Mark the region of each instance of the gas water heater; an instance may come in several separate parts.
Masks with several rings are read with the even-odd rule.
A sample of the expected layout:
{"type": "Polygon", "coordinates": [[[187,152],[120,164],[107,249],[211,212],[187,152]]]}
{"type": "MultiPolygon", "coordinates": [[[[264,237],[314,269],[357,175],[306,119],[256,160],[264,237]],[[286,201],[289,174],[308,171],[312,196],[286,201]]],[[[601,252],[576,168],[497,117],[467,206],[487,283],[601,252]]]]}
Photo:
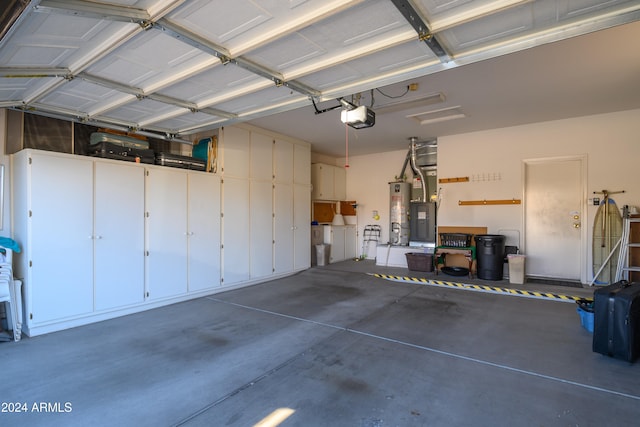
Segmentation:
{"type": "Polygon", "coordinates": [[[409,244],[410,226],[409,218],[410,214],[411,184],[406,182],[390,182],[390,227],[389,240],[390,244],[405,246],[409,244]]]}

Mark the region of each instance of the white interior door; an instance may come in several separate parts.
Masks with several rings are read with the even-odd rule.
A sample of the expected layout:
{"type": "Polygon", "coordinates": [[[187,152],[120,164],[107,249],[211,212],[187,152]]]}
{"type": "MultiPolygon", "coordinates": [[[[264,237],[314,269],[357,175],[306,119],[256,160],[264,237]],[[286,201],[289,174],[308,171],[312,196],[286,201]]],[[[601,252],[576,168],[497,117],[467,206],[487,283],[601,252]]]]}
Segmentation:
{"type": "Polygon", "coordinates": [[[525,237],[526,275],[585,282],[584,263],[585,255],[584,234],[582,226],[584,193],[583,166],[583,158],[562,158],[525,162],[525,237]]]}

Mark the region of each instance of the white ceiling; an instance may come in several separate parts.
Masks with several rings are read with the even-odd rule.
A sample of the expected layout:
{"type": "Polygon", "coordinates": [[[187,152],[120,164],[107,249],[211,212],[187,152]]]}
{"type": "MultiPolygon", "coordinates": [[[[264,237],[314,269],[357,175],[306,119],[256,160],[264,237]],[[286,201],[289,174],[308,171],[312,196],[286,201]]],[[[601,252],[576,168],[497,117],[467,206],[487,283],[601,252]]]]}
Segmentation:
{"type": "Polygon", "coordinates": [[[14,108],[76,121],[188,141],[193,134],[244,121],[312,142],[314,152],[343,156],[348,129],[350,155],[406,148],[409,136],[423,139],[490,128],[640,107],[639,1],[603,0],[278,0],[115,0],[105,3],[76,0],[10,0],[11,5],[28,4],[0,41],[0,107],[14,108]],[[312,99],[320,110],[335,107],[339,96],[377,111],[375,127],[354,130],[341,123],[339,108],[316,115],[312,99]],[[418,90],[405,93],[408,83],[418,83],[418,90]]]}

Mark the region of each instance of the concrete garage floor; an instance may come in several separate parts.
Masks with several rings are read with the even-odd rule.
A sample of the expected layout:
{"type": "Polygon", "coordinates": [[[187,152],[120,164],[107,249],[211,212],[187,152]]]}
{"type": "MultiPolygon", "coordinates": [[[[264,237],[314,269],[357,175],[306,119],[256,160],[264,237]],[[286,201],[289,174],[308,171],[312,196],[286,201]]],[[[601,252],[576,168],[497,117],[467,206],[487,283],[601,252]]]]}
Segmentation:
{"type": "MultiPolygon", "coordinates": [[[[581,327],[575,303],[528,298],[385,280],[365,273],[433,278],[430,273],[418,273],[396,268],[379,268],[371,261],[350,261],[311,269],[291,277],[57,333],[0,344],[2,426],[242,426],[326,426],[378,427],[410,426],[636,426],[640,417],[640,363],[630,364],[591,352],[591,334],[581,327]],[[26,413],[6,413],[24,402],[26,413]],[[36,412],[42,402],[50,412],[36,412]]],[[[523,289],[590,297],[592,289],[534,285],[520,285],[523,289]]],[[[492,286],[516,287],[505,282],[477,281],[492,286]]],[[[438,279],[468,281],[439,274],[438,279]]]]}

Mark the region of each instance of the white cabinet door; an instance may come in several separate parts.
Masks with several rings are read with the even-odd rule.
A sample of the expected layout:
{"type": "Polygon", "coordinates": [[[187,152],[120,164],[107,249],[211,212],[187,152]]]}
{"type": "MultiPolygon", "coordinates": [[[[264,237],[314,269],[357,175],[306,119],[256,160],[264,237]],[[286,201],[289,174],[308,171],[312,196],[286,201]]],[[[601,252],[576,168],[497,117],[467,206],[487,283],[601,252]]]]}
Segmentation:
{"type": "Polygon", "coordinates": [[[223,166],[222,170],[225,176],[229,176],[245,178],[249,177],[250,153],[250,135],[249,131],[240,128],[230,127],[225,127],[222,133],[223,157],[223,166]]]}
{"type": "Polygon", "coordinates": [[[334,167],[330,165],[320,164],[313,164],[311,167],[311,174],[313,185],[313,189],[312,198],[315,200],[334,200],[334,173],[333,171],[334,167]]]}
{"type": "Polygon", "coordinates": [[[271,181],[273,176],[272,158],[273,156],[273,138],[255,132],[251,132],[251,141],[249,159],[250,157],[250,165],[249,172],[252,179],[266,180],[271,181]]]}
{"type": "Polygon", "coordinates": [[[95,309],[100,310],[140,303],[144,301],[144,169],[138,165],[95,162],[95,204],[94,245],[95,309]]]}
{"type": "Polygon", "coordinates": [[[277,183],[275,186],[275,204],[274,219],[275,241],[274,245],[275,269],[275,273],[284,273],[293,271],[294,261],[294,217],[293,194],[293,185],[284,183],[277,183]]]}
{"type": "Polygon", "coordinates": [[[324,243],[330,245],[330,263],[342,261],[345,259],[345,226],[332,226],[326,225],[324,231],[324,243]]]}
{"type": "Polygon", "coordinates": [[[241,179],[225,177],[222,184],[223,198],[223,274],[222,280],[224,285],[245,281],[250,278],[249,251],[250,238],[249,234],[250,220],[250,204],[249,183],[248,179],[241,179]]]}
{"type": "Polygon", "coordinates": [[[93,312],[93,161],[89,158],[49,155],[45,153],[33,152],[31,156],[32,161],[30,166],[31,182],[30,205],[31,223],[30,240],[22,243],[32,264],[25,285],[29,287],[30,306],[25,316],[31,317],[28,322],[39,323],[93,312]]]}
{"type": "Polygon", "coordinates": [[[311,214],[310,187],[307,183],[306,185],[294,184],[293,189],[293,215],[294,243],[293,247],[294,259],[294,270],[309,268],[311,264],[310,244],[311,234],[311,214]]]}
{"type": "Polygon", "coordinates": [[[212,288],[220,286],[220,238],[221,234],[220,207],[220,179],[218,175],[192,172],[188,176],[189,186],[188,199],[188,241],[189,245],[188,256],[188,288],[190,292],[212,288]]]}
{"type": "Polygon", "coordinates": [[[343,167],[337,167],[337,166],[333,168],[334,174],[334,196],[335,200],[346,200],[346,169],[343,167]]]}
{"type": "Polygon", "coordinates": [[[345,259],[352,259],[357,257],[357,240],[356,235],[357,231],[355,225],[349,225],[344,227],[345,231],[345,259]]]}
{"type": "Polygon", "coordinates": [[[271,181],[257,181],[253,180],[250,185],[250,248],[249,252],[250,260],[250,272],[251,278],[257,278],[267,276],[273,274],[274,269],[273,264],[273,187],[271,181]]]}
{"type": "Polygon", "coordinates": [[[275,140],[274,149],[274,163],[273,161],[274,178],[276,182],[282,182],[289,183],[293,182],[294,168],[294,148],[292,143],[280,140],[275,140]]]}
{"type": "Polygon", "coordinates": [[[310,148],[308,145],[294,144],[294,156],[293,177],[294,183],[309,185],[311,182],[311,171],[310,148]]]}
{"type": "Polygon", "coordinates": [[[147,238],[147,297],[151,299],[158,299],[187,293],[187,171],[159,167],[149,169],[146,184],[147,238]]]}

